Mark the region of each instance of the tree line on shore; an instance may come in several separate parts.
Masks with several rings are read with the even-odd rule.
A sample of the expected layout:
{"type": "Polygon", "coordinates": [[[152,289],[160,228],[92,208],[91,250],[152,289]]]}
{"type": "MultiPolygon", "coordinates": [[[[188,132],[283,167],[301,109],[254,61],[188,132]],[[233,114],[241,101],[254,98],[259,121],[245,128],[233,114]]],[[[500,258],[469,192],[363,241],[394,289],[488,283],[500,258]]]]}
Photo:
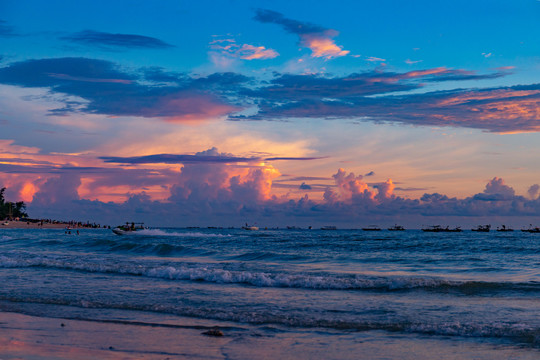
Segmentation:
{"type": "Polygon", "coordinates": [[[13,218],[24,218],[29,216],[26,212],[26,205],[23,201],[15,202],[10,202],[5,200],[4,193],[6,189],[5,187],[0,189],[0,219],[13,218]]]}

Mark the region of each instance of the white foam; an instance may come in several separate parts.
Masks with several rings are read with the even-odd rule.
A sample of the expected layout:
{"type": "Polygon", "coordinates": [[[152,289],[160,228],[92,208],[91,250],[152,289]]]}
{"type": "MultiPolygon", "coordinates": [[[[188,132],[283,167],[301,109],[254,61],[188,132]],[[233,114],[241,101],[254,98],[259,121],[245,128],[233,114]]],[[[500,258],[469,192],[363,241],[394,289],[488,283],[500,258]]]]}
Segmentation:
{"type": "MultiPolygon", "coordinates": [[[[10,256],[0,256],[0,266],[5,268],[38,266],[62,269],[78,270],[82,271],[115,273],[175,280],[201,281],[217,283],[238,284],[246,284],[258,287],[282,287],[331,290],[360,290],[365,289],[396,290],[422,288],[428,288],[435,289],[439,287],[447,288],[473,285],[481,289],[485,286],[491,287],[495,284],[511,287],[524,285],[519,283],[491,283],[458,281],[432,277],[392,276],[385,277],[358,274],[353,276],[342,274],[323,274],[272,272],[227,269],[231,264],[207,264],[187,263],[168,266],[162,266],[154,264],[143,264],[126,261],[108,260],[104,258],[61,256],[34,256],[26,257],[20,254],[14,254],[10,256]]],[[[529,287],[540,288],[533,284],[528,284],[529,287]]]]}
{"type": "Polygon", "coordinates": [[[152,236],[150,235],[157,236],[161,236],[182,237],[231,237],[231,234],[214,234],[210,233],[192,232],[168,232],[158,229],[145,229],[133,233],[139,235],[152,236]]]}

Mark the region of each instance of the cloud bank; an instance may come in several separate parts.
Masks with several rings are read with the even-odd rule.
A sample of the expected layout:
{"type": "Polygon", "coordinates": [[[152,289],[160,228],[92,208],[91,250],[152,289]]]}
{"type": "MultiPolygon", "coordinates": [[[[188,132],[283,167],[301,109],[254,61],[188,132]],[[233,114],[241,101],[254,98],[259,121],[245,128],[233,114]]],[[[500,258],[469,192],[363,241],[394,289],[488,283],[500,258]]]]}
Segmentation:
{"type": "MultiPolygon", "coordinates": [[[[314,74],[299,75],[274,73],[274,78],[265,81],[232,72],[215,73],[204,76],[196,76],[180,73],[168,72],[160,68],[144,68],[128,71],[109,61],[84,58],[57,58],[32,60],[12,63],[0,69],[0,83],[19,87],[48,88],[52,93],[64,95],[65,106],[50,110],[49,114],[58,116],[76,113],[100,114],[110,116],[137,116],[175,122],[192,121],[204,121],[226,117],[231,120],[279,120],[322,118],[332,120],[348,119],[381,123],[396,123],[408,125],[473,128],[498,133],[535,132],[540,130],[540,84],[479,88],[463,88],[441,91],[429,91],[428,85],[450,82],[486,80],[501,78],[508,74],[508,69],[501,69],[491,73],[481,74],[460,69],[436,68],[402,72],[375,70],[341,76],[325,76],[314,74]],[[249,115],[240,115],[240,110],[250,109],[249,115]]],[[[309,26],[303,31],[312,31],[309,26]]]]}
{"type": "MultiPolygon", "coordinates": [[[[395,185],[392,179],[371,185],[367,184],[362,176],[340,169],[329,178],[297,178],[298,186],[287,186],[292,190],[301,191],[305,194],[298,198],[286,194],[278,196],[273,194],[273,187],[280,188],[284,185],[275,181],[280,175],[279,170],[268,164],[256,163],[239,166],[237,161],[245,159],[222,153],[213,148],[193,155],[202,161],[184,161],[179,172],[161,169],[112,169],[109,173],[104,169],[87,172],[69,168],[35,180],[31,185],[35,192],[28,208],[33,216],[59,217],[67,214],[79,220],[91,215],[99,222],[124,222],[127,218],[161,226],[207,226],[212,225],[231,226],[253,221],[270,226],[297,224],[319,226],[330,222],[349,227],[357,227],[361,224],[371,223],[392,224],[397,222],[412,226],[416,226],[454,219],[471,223],[503,219],[510,224],[537,216],[540,209],[540,201],[537,197],[538,185],[532,185],[527,197],[521,196],[501,178],[495,177],[488,182],[483,191],[463,199],[453,198],[437,193],[426,193],[418,199],[405,198],[395,194],[395,185]],[[127,201],[106,202],[89,199],[87,194],[103,191],[103,189],[124,189],[127,201]],[[153,200],[148,191],[153,186],[162,186],[168,195],[161,200],[153,200]],[[226,161],[207,161],[212,156],[226,161]]],[[[19,192],[30,190],[20,187],[19,192]]]]}

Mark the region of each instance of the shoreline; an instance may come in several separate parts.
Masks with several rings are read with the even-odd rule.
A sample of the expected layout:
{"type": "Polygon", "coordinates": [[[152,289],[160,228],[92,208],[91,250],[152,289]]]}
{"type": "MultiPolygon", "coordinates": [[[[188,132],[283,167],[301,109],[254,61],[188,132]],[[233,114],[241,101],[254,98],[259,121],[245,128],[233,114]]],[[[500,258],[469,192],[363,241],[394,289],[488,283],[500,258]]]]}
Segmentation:
{"type": "MultiPolygon", "coordinates": [[[[434,353],[440,360],[453,360],[473,358],[483,360],[498,358],[531,360],[538,358],[538,349],[521,347],[517,345],[475,341],[457,337],[449,340],[442,337],[374,331],[364,331],[339,333],[308,329],[276,330],[266,334],[264,330],[248,326],[240,331],[223,329],[223,336],[207,336],[202,326],[193,326],[193,319],[177,319],[187,323],[175,325],[165,323],[157,324],[142,322],[88,320],[39,316],[0,310],[0,359],[11,360],[69,360],[74,359],[87,360],[100,359],[117,360],[136,359],[141,360],[206,359],[221,360],[232,359],[241,360],[262,359],[309,360],[313,359],[338,360],[376,359],[400,358],[406,360],[432,359],[434,353]]],[[[208,319],[207,324],[215,322],[208,319]]]]}
{"type": "Polygon", "coordinates": [[[15,220],[11,221],[0,221],[0,229],[63,229],[69,226],[73,229],[77,229],[86,228],[83,226],[79,226],[64,222],[42,222],[44,223],[38,222],[17,221],[15,220]]]}

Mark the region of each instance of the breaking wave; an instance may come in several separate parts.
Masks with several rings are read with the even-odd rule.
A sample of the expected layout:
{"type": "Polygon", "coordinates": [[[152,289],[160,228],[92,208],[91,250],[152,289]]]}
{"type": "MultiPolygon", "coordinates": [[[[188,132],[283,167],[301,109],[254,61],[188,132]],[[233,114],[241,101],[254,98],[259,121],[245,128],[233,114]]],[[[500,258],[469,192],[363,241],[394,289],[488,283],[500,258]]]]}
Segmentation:
{"type": "MultiPolygon", "coordinates": [[[[0,268],[18,268],[39,267],[90,272],[112,273],[182,281],[192,281],[225,284],[236,284],[260,287],[295,288],[326,290],[369,290],[392,291],[419,289],[444,292],[457,291],[472,295],[487,292],[507,291],[540,292],[540,283],[534,282],[527,282],[523,283],[511,282],[461,281],[427,276],[376,276],[357,274],[317,274],[303,272],[293,273],[262,271],[252,271],[238,268],[238,264],[218,263],[207,264],[203,263],[188,263],[169,265],[150,264],[144,265],[131,262],[107,262],[102,259],[75,259],[69,256],[61,257],[33,257],[27,258],[16,256],[0,256],[0,268]]],[[[171,252],[170,245],[164,245],[156,251],[171,252]]]]}

